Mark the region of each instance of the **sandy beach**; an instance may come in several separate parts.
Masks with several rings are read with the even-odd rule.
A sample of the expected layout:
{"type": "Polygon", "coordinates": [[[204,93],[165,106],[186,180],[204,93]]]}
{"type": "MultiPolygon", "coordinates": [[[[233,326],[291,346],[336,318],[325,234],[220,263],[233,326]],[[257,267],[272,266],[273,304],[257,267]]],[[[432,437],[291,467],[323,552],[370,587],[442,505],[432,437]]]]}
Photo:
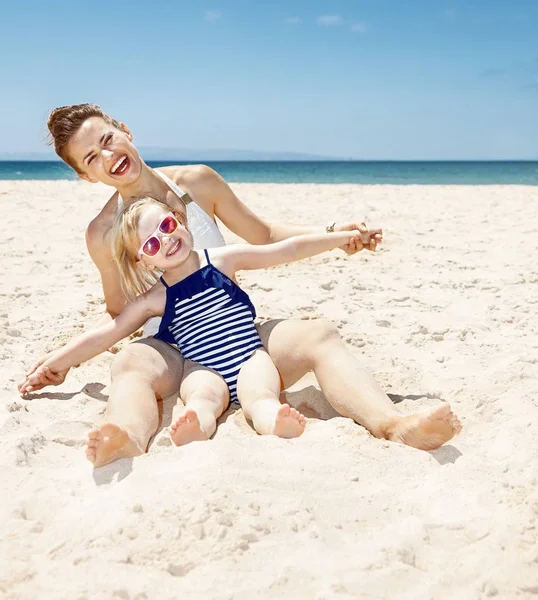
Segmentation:
{"type": "Polygon", "coordinates": [[[463,432],[444,447],[430,453],[376,439],[351,420],[337,416],[326,402],[310,374],[284,396],[309,418],[304,436],[293,440],[256,436],[239,410],[227,412],[213,440],[173,448],[167,434],[174,397],[162,402],[162,424],[146,455],[94,470],[83,454],[87,430],[99,423],[106,406],[111,351],[71,371],[65,383],[20,399],[15,386],[27,366],[95,321],[104,309],[98,273],[87,254],[83,231],[110,195],[105,186],[67,181],[0,181],[1,226],[0,293],[1,478],[0,597],[7,599],[249,600],[254,598],[300,600],[533,598],[538,594],[538,320],[538,186],[386,186],[279,184],[232,184],[239,197],[266,219],[313,224],[356,218],[384,227],[385,243],[375,254],[364,252],[350,258],[338,250],[300,263],[240,275],[261,318],[327,318],[334,322],[353,351],[366,362],[403,413],[448,400],[463,424],[463,432]]]}

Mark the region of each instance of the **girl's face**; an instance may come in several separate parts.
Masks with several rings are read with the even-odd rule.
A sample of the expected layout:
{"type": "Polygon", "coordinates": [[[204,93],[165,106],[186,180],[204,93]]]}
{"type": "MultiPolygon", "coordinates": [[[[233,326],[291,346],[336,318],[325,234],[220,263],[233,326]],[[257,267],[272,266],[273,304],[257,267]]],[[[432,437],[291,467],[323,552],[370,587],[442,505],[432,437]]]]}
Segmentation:
{"type": "Polygon", "coordinates": [[[192,249],[192,239],[189,232],[176,216],[155,205],[150,205],[143,211],[138,224],[138,236],[140,243],[140,248],[146,250],[140,253],[140,260],[142,266],[167,270],[180,266],[189,256],[192,249]],[[153,255],[148,257],[148,253],[153,255]]]}
{"type": "Polygon", "coordinates": [[[117,129],[99,117],[91,117],[85,121],[77,132],[72,136],[67,145],[67,151],[78,167],[80,177],[92,183],[99,182],[116,187],[130,184],[138,180],[141,172],[142,162],[136,148],[132,143],[132,134],[125,125],[121,124],[122,129],[117,129]]]}

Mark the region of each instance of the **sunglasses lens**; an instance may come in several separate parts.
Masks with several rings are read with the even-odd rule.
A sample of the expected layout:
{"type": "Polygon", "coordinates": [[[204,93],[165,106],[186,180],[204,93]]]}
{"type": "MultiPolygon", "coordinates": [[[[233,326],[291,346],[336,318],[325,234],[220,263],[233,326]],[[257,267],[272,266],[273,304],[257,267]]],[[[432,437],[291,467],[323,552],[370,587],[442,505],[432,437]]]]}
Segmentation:
{"type": "Polygon", "coordinates": [[[175,219],[170,216],[166,216],[163,220],[160,225],[159,228],[162,233],[167,235],[172,233],[177,228],[177,224],[175,219]]]}
{"type": "Polygon", "coordinates": [[[143,253],[151,257],[155,256],[159,252],[160,248],[160,242],[157,237],[150,237],[146,242],[143,247],[143,253]]]}

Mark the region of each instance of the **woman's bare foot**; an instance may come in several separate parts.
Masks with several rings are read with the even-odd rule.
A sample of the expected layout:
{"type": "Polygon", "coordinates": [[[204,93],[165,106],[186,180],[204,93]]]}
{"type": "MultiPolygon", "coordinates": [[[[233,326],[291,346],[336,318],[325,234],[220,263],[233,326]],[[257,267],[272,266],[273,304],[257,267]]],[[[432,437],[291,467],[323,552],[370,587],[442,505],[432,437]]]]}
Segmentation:
{"type": "Polygon", "coordinates": [[[445,443],[461,431],[462,427],[460,421],[452,412],[449,404],[445,403],[440,406],[418,414],[398,418],[387,430],[387,439],[405,444],[423,450],[433,450],[445,443]]]}
{"type": "Polygon", "coordinates": [[[183,414],[179,417],[175,423],[171,424],[169,431],[172,441],[177,447],[195,441],[203,441],[209,439],[206,433],[201,429],[201,425],[196,412],[192,409],[186,408],[183,414]]]}
{"type": "Polygon", "coordinates": [[[89,432],[86,448],[86,456],[93,464],[95,468],[101,467],[109,463],[122,458],[138,456],[145,453],[145,449],[140,448],[138,444],[132,440],[127,431],[112,423],[107,423],[102,425],[99,429],[95,429],[89,432]]]}
{"type": "Polygon", "coordinates": [[[300,436],[304,431],[306,424],[306,418],[299,412],[295,408],[291,408],[288,404],[284,404],[279,407],[276,417],[274,425],[271,432],[274,435],[284,438],[294,438],[300,436]]]}

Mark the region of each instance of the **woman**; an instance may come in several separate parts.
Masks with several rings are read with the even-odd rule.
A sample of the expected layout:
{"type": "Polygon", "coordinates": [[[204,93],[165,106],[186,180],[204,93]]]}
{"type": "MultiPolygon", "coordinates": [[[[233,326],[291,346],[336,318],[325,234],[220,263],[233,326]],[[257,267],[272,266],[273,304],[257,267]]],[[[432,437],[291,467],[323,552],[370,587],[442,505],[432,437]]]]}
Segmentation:
{"type": "MultiPolygon", "coordinates": [[[[139,156],[129,129],[94,105],[84,104],[56,108],[49,117],[48,125],[57,154],[85,180],[92,183],[101,182],[117,189],[96,218],[89,224],[86,235],[89,253],[100,272],[106,304],[105,321],[115,318],[125,306],[117,268],[112,258],[107,234],[119,209],[143,196],[156,197],[175,210],[187,213],[196,246],[215,246],[225,244],[214,220],[215,215],[232,231],[249,243],[260,244],[275,242],[298,234],[317,231],[321,228],[265,222],[246,207],[217,173],[205,166],[175,166],[154,170],[147,166],[139,156]]],[[[433,449],[451,439],[461,427],[447,403],[421,414],[402,416],[365,367],[347,350],[334,326],[324,320],[268,321],[258,326],[260,336],[279,372],[283,389],[289,387],[309,371],[313,370],[323,393],[333,408],[341,415],[351,418],[368,429],[374,436],[404,443],[422,449],[433,449]]],[[[113,359],[111,370],[112,378],[105,422],[100,428],[89,432],[86,454],[96,468],[117,459],[143,454],[158,426],[157,398],[163,398],[180,390],[180,396],[198,393],[210,398],[216,391],[197,385],[203,367],[182,359],[176,349],[160,340],[148,337],[129,345],[113,359]]],[[[48,385],[58,385],[64,381],[66,373],[54,373],[41,366],[43,359],[30,369],[39,373],[40,384],[27,390],[32,391],[48,385]]],[[[379,229],[371,232],[369,249],[374,250],[382,235],[379,229]]],[[[359,228],[356,223],[332,224],[334,230],[343,231],[359,228]]],[[[350,255],[363,249],[351,244],[343,249],[350,255]]]]}

